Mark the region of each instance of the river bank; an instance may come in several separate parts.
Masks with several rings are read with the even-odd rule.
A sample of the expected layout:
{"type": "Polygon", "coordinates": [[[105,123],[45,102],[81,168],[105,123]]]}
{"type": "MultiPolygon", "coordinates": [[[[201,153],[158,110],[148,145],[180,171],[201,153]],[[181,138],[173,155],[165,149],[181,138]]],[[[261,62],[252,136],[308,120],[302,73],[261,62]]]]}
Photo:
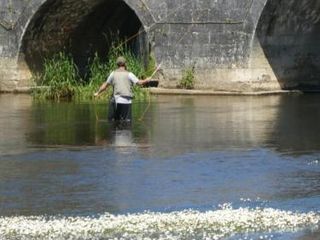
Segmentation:
{"type": "Polygon", "coordinates": [[[220,96],[218,95],[225,96],[223,95],[232,96],[257,96],[281,94],[302,94],[302,92],[298,90],[284,90],[262,91],[255,92],[239,91],[226,91],[208,90],[192,89],[194,90],[184,89],[178,89],[158,88],[150,88],[150,93],[154,95],[195,95],[220,96]]]}
{"type": "MultiPolygon", "coordinates": [[[[303,91],[297,90],[281,90],[263,91],[259,91],[255,92],[251,91],[228,91],[212,90],[194,89],[190,89],[168,88],[148,88],[150,94],[153,95],[188,95],[217,96],[221,95],[222,96],[257,96],[284,94],[303,94],[303,91]]],[[[34,88],[29,88],[25,87],[23,88],[18,88],[14,91],[12,92],[4,91],[0,91],[0,94],[6,94],[10,93],[15,94],[31,94],[34,88]]],[[[35,87],[38,88],[44,88],[42,87],[35,87]]]]}

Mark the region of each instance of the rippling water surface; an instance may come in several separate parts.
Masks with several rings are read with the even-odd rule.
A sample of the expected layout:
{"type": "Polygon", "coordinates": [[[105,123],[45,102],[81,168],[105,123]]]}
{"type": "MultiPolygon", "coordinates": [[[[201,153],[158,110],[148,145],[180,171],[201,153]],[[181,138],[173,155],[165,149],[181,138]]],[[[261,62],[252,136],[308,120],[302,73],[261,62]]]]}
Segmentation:
{"type": "Polygon", "coordinates": [[[208,97],[159,96],[155,98],[143,119],[139,121],[148,104],[134,103],[134,121],[131,128],[116,128],[106,121],[107,104],[71,103],[35,103],[28,95],[0,95],[0,239],[108,239],[112,238],[139,239],[262,239],[300,240],[320,239],[318,228],[320,223],[320,95],[284,95],[280,96],[238,97],[224,96],[208,97]]]}

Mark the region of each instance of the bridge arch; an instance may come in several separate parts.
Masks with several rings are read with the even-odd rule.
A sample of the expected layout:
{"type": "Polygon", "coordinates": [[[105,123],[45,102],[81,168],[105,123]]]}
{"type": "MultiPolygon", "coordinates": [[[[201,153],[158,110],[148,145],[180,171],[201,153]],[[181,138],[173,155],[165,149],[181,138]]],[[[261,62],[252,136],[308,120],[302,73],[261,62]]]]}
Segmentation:
{"type": "Polygon", "coordinates": [[[275,0],[268,0],[265,5],[257,25],[255,36],[266,60],[265,64],[271,68],[282,89],[295,89],[309,91],[320,90],[320,3],[316,0],[287,0],[283,1],[275,0]]]}
{"type": "Polygon", "coordinates": [[[146,31],[153,23],[153,19],[151,14],[148,9],[144,8],[142,2],[131,0],[93,0],[89,1],[69,0],[41,0],[31,4],[24,10],[24,14],[19,20],[16,34],[19,40],[19,63],[21,70],[28,70],[32,72],[40,70],[43,64],[44,59],[51,56],[58,51],[66,51],[72,55],[80,70],[84,71],[88,58],[93,56],[95,52],[104,57],[107,53],[112,40],[116,35],[120,40],[129,39],[128,44],[136,54],[143,57],[148,54],[144,50],[149,45],[146,31]]]}

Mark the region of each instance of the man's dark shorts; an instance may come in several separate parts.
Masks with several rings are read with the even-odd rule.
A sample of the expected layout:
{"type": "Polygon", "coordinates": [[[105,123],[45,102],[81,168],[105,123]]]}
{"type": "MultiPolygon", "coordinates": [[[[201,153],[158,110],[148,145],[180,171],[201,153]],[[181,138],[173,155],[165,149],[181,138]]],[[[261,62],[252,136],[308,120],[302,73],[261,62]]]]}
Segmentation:
{"type": "Polygon", "coordinates": [[[108,118],[111,122],[112,120],[116,121],[120,121],[131,122],[132,118],[131,108],[131,104],[119,104],[121,103],[116,104],[115,102],[111,102],[109,107],[109,111],[108,118]]]}

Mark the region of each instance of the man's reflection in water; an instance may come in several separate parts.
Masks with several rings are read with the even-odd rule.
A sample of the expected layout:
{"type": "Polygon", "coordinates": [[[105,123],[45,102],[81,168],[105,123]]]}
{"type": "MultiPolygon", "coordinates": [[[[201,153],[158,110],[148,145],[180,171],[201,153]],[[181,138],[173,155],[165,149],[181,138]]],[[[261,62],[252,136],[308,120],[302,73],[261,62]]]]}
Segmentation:
{"type": "Polygon", "coordinates": [[[131,122],[115,122],[113,127],[112,132],[111,145],[115,147],[135,147],[137,146],[133,138],[132,127],[131,122]]]}
{"type": "Polygon", "coordinates": [[[106,145],[118,147],[132,147],[136,146],[133,139],[132,127],[131,122],[118,122],[108,121],[107,125],[108,125],[106,129],[104,129],[105,134],[100,135],[101,133],[100,134],[96,134],[95,139],[95,144],[98,145],[106,145]]]}

